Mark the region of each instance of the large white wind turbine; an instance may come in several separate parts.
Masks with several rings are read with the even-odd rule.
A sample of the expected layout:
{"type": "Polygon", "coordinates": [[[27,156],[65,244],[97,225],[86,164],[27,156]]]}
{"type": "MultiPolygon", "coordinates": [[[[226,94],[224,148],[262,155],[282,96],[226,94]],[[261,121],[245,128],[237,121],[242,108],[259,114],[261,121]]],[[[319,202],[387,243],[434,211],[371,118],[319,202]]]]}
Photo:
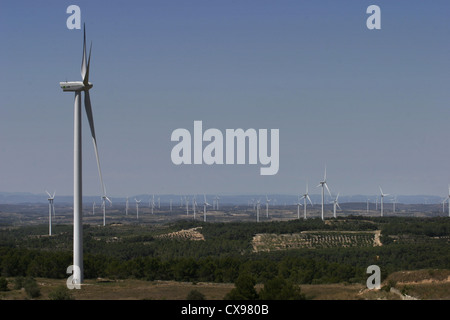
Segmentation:
{"type": "Polygon", "coordinates": [[[388,194],[384,194],[381,188],[382,187],[379,187],[380,191],[381,201],[381,217],[383,217],[383,200],[385,196],[390,195],[388,194]]]}
{"type": "Polygon", "coordinates": [[[313,205],[313,204],[309,196],[308,189],[308,182],[306,185],[306,192],[302,197],[304,200],[304,217],[305,221],[307,219],[306,215],[307,201],[307,199],[310,203],[312,207],[313,205]]]}
{"type": "Polygon", "coordinates": [[[342,210],[340,206],[339,205],[338,201],[339,193],[338,193],[336,197],[333,201],[333,217],[336,218],[336,207],[337,207],[341,210],[342,210]]]}
{"type": "Polygon", "coordinates": [[[125,210],[127,216],[128,214],[129,204],[129,200],[127,195],[126,199],[126,203],[125,210]]]}
{"type": "Polygon", "coordinates": [[[45,192],[48,194],[49,208],[49,236],[53,235],[52,234],[52,213],[53,215],[55,214],[54,203],[55,191],[52,196],[48,191],[45,192]]]}
{"type": "Polygon", "coordinates": [[[326,180],[326,166],[325,169],[324,177],[323,181],[320,181],[319,185],[316,187],[322,187],[321,200],[321,217],[323,221],[324,219],[324,189],[326,188],[331,198],[331,193],[328,187],[326,180]]]}
{"type": "Polygon", "coordinates": [[[74,217],[73,248],[73,260],[74,270],[72,279],[74,284],[81,284],[83,281],[83,257],[82,206],[82,133],[81,120],[82,116],[81,105],[81,95],[84,91],[85,98],[84,103],[87,116],[93,141],[95,153],[102,191],[102,196],[106,195],[101,172],[95,132],[93,116],[90,98],[89,91],[93,86],[89,81],[89,74],[92,43],[89,52],[89,56],[87,59],[86,50],[86,34],[84,29],[82,62],[81,67],[81,71],[82,81],[60,82],[60,86],[64,92],[75,92],[74,105],[74,199],[74,203],[73,207],[74,217]]]}

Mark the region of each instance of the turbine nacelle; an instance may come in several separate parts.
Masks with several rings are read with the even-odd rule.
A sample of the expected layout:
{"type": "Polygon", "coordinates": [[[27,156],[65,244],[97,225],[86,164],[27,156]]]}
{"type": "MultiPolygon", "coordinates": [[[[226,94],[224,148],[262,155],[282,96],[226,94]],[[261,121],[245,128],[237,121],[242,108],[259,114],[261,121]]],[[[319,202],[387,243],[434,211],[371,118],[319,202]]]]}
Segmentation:
{"type": "Polygon", "coordinates": [[[89,82],[88,83],[86,86],[82,81],[66,81],[64,82],[60,82],[60,86],[63,90],[65,92],[69,92],[86,91],[92,88],[93,86],[93,84],[89,82]]]}

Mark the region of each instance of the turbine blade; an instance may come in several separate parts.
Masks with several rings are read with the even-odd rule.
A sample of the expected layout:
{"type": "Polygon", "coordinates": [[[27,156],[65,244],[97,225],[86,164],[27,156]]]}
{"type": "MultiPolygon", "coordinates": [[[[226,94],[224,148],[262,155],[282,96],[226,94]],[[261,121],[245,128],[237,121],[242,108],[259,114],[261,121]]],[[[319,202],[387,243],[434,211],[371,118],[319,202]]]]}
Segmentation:
{"type": "Polygon", "coordinates": [[[46,192],[50,198],[51,198],[51,197],[50,193],[46,190],[46,192]]]}
{"type": "Polygon", "coordinates": [[[102,191],[102,195],[106,194],[102,176],[99,158],[98,149],[96,139],[94,123],[91,104],[90,99],[89,91],[85,91],[85,107],[90,127],[91,133],[93,140],[94,147],[97,164],[100,180],[102,191]]]}
{"type": "Polygon", "coordinates": [[[331,196],[332,198],[331,193],[329,189],[327,184],[325,182],[324,184],[330,196],[330,198],[331,196]]]}
{"type": "Polygon", "coordinates": [[[86,40],[85,23],[83,26],[84,34],[83,43],[83,47],[82,61],[81,68],[81,74],[83,81],[84,81],[86,73],[87,68],[86,57],[86,40]]]}
{"type": "Polygon", "coordinates": [[[92,45],[92,41],[91,43],[89,52],[89,56],[87,66],[85,71],[85,75],[83,79],[83,83],[86,87],[88,85],[89,81],[89,75],[90,63],[91,53],[92,45]]]}
{"type": "Polygon", "coordinates": [[[308,194],[307,197],[307,198],[313,207],[313,204],[308,194]]]}

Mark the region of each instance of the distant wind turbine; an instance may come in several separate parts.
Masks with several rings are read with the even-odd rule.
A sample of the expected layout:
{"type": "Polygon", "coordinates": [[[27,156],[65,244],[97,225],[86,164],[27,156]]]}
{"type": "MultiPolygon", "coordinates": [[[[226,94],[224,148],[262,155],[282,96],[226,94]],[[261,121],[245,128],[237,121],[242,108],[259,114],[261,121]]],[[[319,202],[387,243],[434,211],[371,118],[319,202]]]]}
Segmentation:
{"type": "Polygon", "coordinates": [[[207,206],[211,206],[209,205],[211,204],[207,203],[206,196],[204,193],[204,222],[206,222],[206,212],[207,206]]]}
{"type": "Polygon", "coordinates": [[[334,201],[333,199],[333,215],[335,219],[336,217],[336,207],[337,207],[341,210],[342,210],[340,206],[339,205],[338,201],[339,193],[338,193],[335,199],[334,201]]]}
{"type": "Polygon", "coordinates": [[[139,218],[139,204],[141,201],[142,200],[138,200],[135,198],[136,205],[136,209],[137,219],[139,218]]]}
{"type": "Polygon", "coordinates": [[[52,234],[52,213],[54,216],[55,211],[54,206],[54,200],[55,194],[56,192],[52,193],[54,194],[52,195],[47,191],[45,192],[48,194],[49,208],[49,236],[53,235],[52,234]]]}
{"type": "Polygon", "coordinates": [[[129,199],[127,195],[126,200],[126,204],[125,209],[126,215],[128,215],[129,203],[129,199]]]}
{"type": "Polygon", "coordinates": [[[105,226],[106,214],[106,202],[107,200],[110,204],[111,207],[112,203],[110,199],[106,196],[106,194],[105,193],[102,197],[102,202],[103,218],[103,226],[105,226]]]}
{"type": "Polygon", "coordinates": [[[381,188],[382,187],[379,187],[380,191],[381,201],[381,217],[383,217],[383,201],[384,197],[390,195],[388,194],[384,194],[381,188]]]}
{"type": "Polygon", "coordinates": [[[444,200],[442,203],[443,205],[443,213],[444,211],[444,206],[446,201],[448,201],[448,206],[449,218],[450,216],[450,186],[449,184],[448,195],[444,200]]]}
{"type": "Polygon", "coordinates": [[[266,217],[269,218],[268,211],[269,205],[269,201],[270,203],[271,199],[269,199],[267,195],[266,196],[266,217]]]}
{"type": "Polygon", "coordinates": [[[260,208],[260,199],[258,199],[256,203],[256,208],[257,218],[257,222],[259,222],[260,208]]]}
{"type": "Polygon", "coordinates": [[[307,199],[310,203],[312,207],[313,205],[313,204],[309,196],[308,189],[308,182],[306,185],[306,192],[307,193],[303,194],[302,198],[304,199],[304,217],[305,221],[307,219],[306,215],[307,201],[307,199]]]}
{"type": "Polygon", "coordinates": [[[186,211],[187,216],[189,213],[189,198],[187,197],[185,197],[186,211]]]}
{"type": "Polygon", "coordinates": [[[302,204],[300,202],[301,198],[299,194],[298,196],[297,203],[296,202],[297,208],[297,214],[299,220],[300,218],[300,206],[302,206],[302,204]]]}
{"type": "Polygon", "coordinates": [[[220,198],[217,194],[214,199],[215,209],[215,210],[219,210],[219,202],[220,198]]]}
{"type": "Polygon", "coordinates": [[[331,193],[328,187],[326,180],[326,166],[325,169],[324,177],[323,181],[320,181],[319,185],[316,187],[322,187],[321,200],[321,217],[323,221],[324,219],[324,189],[326,188],[331,198],[331,193]]]}
{"type": "Polygon", "coordinates": [[[196,208],[197,204],[196,200],[196,196],[194,196],[193,199],[192,208],[193,206],[193,211],[194,221],[196,217],[196,208]]]}

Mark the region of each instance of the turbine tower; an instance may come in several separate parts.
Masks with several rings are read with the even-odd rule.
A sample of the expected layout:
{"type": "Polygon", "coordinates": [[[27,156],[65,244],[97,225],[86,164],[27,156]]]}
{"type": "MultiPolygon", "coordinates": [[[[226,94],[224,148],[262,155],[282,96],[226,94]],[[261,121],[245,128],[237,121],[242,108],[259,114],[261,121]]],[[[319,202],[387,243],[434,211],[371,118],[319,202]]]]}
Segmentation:
{"type": "Polygon", "coordinates": [[[324,189],[326,188],[331,198],[331,193],[326,182],[326,166],[325,169],[324,177],[323,181],[320,181],[319,185],[316,187],[322,187],[321,200],[321,217],[323,221],[324,219],[324,189]]]}
{"type": "Polygon", "coordinates": [[[95,132],[93,116],[90,98],[89,91],[93,86],[89,81],[89,74],[92,43],[91,44],[88,59],[86,53],[86,35],[84,27],[83,40],[83,48],[81,70],[82,81],[60,82],[60,86],[64,92],[75,92],[74,105],[74,197],[73,214],[74,212],[73,253],[73,275],[72,279],[74,284],[81,284],[83,281],[83,247],[82,208],[82,125],[81,96],[84,90],[84,103],[92,137],[102,191],[102,195],[106,196],[101,171],[95,132]]]}
{"type": "Polygon", "coordinates": [[[48,191],[45,192],[48,194],[49,208],[49,236],[53,235],[52,234],[52,213],[53,215],[55,214],[54,203],[55,191],[52,196],[48,191]]]}
{"type": "Polygon", "coordinates": [[[379,187],[381,195],[381,217],[383,217],[383,200],[385,196],[390,195],[388,194],[384,194],[381,188],[382,187],[379,187]]]}
{"type": "Polygon", "coordinates": [[[307,219],[306,215],[307,201],[307,199],[310,203],[312,207],[313,205],[313,204],[309,196],[308,189],[308,182],[306,185],[306,192],[302,197],[304,200],[304,217],[305,221],[307,219]]]}
{"type": "Polygon", "coordinates": [[[127,216],[128,214],[129,204],[129,200],[127,195],[126,199],[126,203],[125,210],[127,216]]]}

